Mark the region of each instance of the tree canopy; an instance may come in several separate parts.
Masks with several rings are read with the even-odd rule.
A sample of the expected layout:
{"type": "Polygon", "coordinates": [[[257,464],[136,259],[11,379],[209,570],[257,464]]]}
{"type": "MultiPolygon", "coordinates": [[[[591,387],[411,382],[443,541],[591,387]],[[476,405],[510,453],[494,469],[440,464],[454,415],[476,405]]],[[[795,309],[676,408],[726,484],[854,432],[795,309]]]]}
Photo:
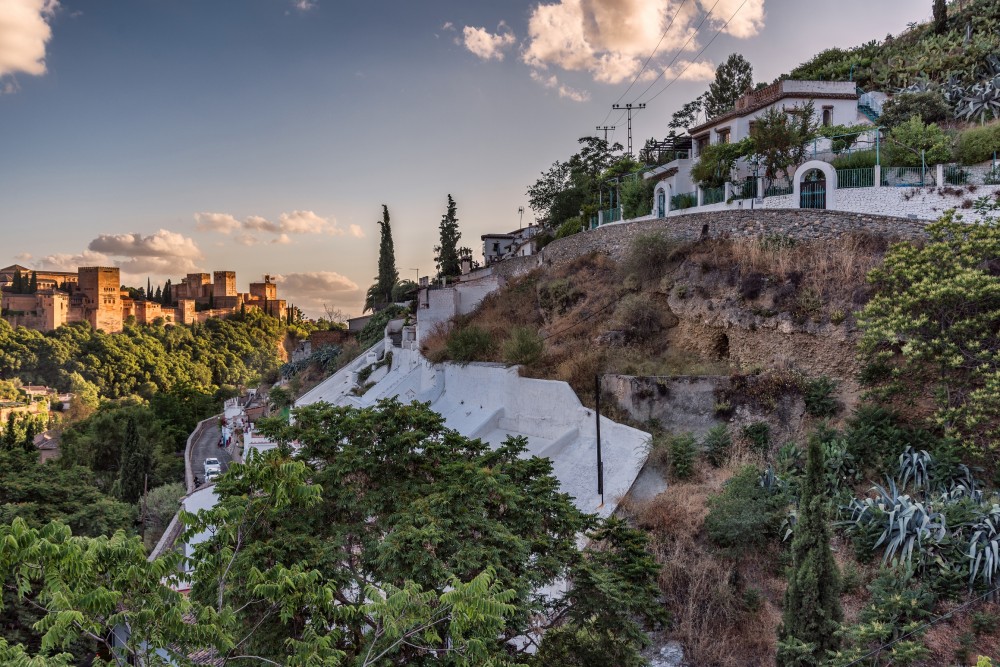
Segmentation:
{"type": "Polygon", "coordinates": [[[174,592],[179,564],[175,553],[147,563],[140,541],[120,533],[108,538],[75,538],[58,522],[36,529],[19,519],[0,528],[0,571],[22,596],[30,588],[41,617],[37,648],[0,643],[0,658],[24,660],[34,653],[55,657],[75,640],[99,650],[115,625],[131,628],[116,664],[159,651],[187,665],[186,654],[197,648],[251,664],[458,665],[515,665],[590,664],[579,655],[603,656],[617,665],[642,665],[638,650],[647,642],[642,624],[662,619],[655,582],[656,564],[646,550],[644,536],[616,519],[603,520],[581,513],[559,489],[547,459],[524,458],[525,439],[512,438],[496,449],[447,429],[442,418],[423,405],[388,402],[362,410],[319,404],[296,410],[296,422],[262,422],[262,430],[284,446],[231,468],[218,482],[219,505],[196,517],[185,515],[188,539],[212,526],[211,538],[197,545],[191,597],[174,592]],[[586,534],[594,547],[581,551],[577,542],[586,534]],[[294,440],[302,447],[296,456],[286,445],[294,440]]]}
{"type": "Polygon", "coordinates": [[[737,100],[749,90],[753,88],[753,73],[751,64],[741,54],[733,53],[716,69],[715,78],[704,97],[704,109],[708,118],[713,118],[723,114],[733,109],[737,100]]]}
{"type": "Polygon", "coordinates": [[[399,274],[395,264],[394,245],[391,228],[389,211],[387,205],[382,204],[383,212],[382,220],[377,223],[380,229],[380,239],[378,263],[378,274],[375,282],[369,289],[366,296],[364,311],[373,311],[391,303],[392,291],[399,279],[399,274]]]}
{"type": "Polygon", "coordinates": [[[438,271],[438,277],[450,278],[461,274],[458,244],[461,234],[458,228],[458,221],[456,213],[456,204],[450,193],[447,197],[447,205],[446,212],[442,217],[439,227],[440,237],[440,244],[434,248],[436,254],[435,259],[438,271]]]}

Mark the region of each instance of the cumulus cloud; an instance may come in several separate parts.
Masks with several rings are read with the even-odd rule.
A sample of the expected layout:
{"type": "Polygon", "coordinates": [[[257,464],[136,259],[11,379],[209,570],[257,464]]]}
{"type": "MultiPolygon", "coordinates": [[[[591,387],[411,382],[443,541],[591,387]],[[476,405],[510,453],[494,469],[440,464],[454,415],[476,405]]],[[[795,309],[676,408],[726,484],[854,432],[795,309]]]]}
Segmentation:
{"type": "Polygon", "coordinates": [[[226,234],[236,231],[242,227],[242,223],[233,216],[228,214],[203,212],[195,214],[196,228],[200,231],[214,231],[226,234]]]}
{"type": "Polygon", "coordinates": [[[28,252],[23,252],[15,255],[15,261],[22,262],[27,261],[32,259],[33,257],[32,253],[28,252]]]}
{"type": "MultiPolygon", "coordinates": [[[[588,72],[596,82],[613,84],[623,82],[635,76],[650,53],[657,49],[653,64],[662,68],[676,50],[697,51],[701,46],[695,34],[698,23],[715,4],[715,0],[699,0],[695,3],[687,3],[682,0],[560,0],[552,4],[538,4],[530,11],[527,43],[522,53],[522,60],[537,71],[557,67],[564,70],[588,72]],[[673,25],[665,29],[676,14],[673,25]]],[[[748,0],[725,29],[727,34],[742,38],[755,36],[764,26],[764,0],[748,0]]],[[[719,0],[700,35],[710,34],[722,27],[744,0],[719,0]]]]}
{"type": "Polygon", "coordinates": [[[181,234],[162,229],[153,234],[144,236],[140,233],[118,234],[102,234],[90,242],[86,252],[81,255],[59,256],[50,256],[54,261],[78,261],[77,265],[112,264],[121,268],[123,274],[138,276],[150,274],[157,275],[171,275],[184,274],[196,270],[203,255],[194,240],[181,234]]]}
{"type": "Polygon", "coordinates": [[[229,234],[241,232],[234,237],[237,243],[244,245],[254,245],[265,242],[251,232],[260,232],[274,234],[275,238],[266,242],[273,244],[291,244],[290,235],[321,234],[339,236],[350,235],[357,238],[364,237],[364,232],[356,225],[350,225],[348,229],[342,228],[335,219],[323,217],[310,210],[296,210],[280,214],[277,220],[271,220],[262,216],[252,215],[240,220],[229,213],[198,212],[194,215],[196,230],[229,234]]]}
{"type": "Polygon", "coordinates": [[[297,10],[302,11],[308,11],[316,7],[316,3],[312,0],[293,0],[293,5],[297,10]]]}
{"type": "MultiPolygon", "coordinates": [[[[21,74],[40,76],[46,73],[46,47],[51,38],[50,20],[60,5],[56,0],[0,0],[0,77],[21,74]]],[[[5,84],[3,88],[4,92],[16,92],[16,85],[5,84]]]]}
{"type": "Polygon", "coordinates": [[[463,30],[463,38],[462,42],[466,49],[483,60],[503,60],[505,55],[504,51],[515,44],[516,38],[505,22],[501,21],[497,33],[491,33],[484,28],[465,26],[463,30]]]}
{"type": "Polygon", "coordinates": [[[590,99],[590,95],[588,91],[575,89],[560,83],[557,76],[544,74],[536,70],[532,70],[530,74],[531,78],[545,87],[556,90],[560,97],[572,100],[578,102],[583,102],[590,99]]]}
{"type": "Polygon", "coordinates": [[[711,62],[695,61],[679,61],[663,71],[663,79],[669,82],[676,78],[681,81],[694,81],[699,82],[714,81],[716,67],[711,62]]]}
{"type": "Polygon", "coordinates": [[[45,256],[38,260],[38,267],[51,270],[71,272],[85,266],[107,266],[112,264],[111,258],[104,254],[93,252],[88,250],[78,254],[66,253],[56,253],[45,256]]]}
{"type": "Polygon", "coordinates": [[[321,315],[325,304],[337,307],[357,308],[362,297],[360,288],[354,281],[338,273],[330,271],[291,273],[275,276],[275,279],[284,298],[301,308],[309,315],[321,315]]]}

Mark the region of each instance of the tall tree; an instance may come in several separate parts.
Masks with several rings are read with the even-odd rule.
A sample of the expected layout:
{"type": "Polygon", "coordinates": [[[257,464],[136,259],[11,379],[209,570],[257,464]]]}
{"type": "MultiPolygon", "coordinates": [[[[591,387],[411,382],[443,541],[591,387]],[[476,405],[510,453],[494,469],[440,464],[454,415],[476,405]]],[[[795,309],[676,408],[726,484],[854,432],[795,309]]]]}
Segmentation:
{"type": "Polygon", "coordinates": [[[709,85],[709,91],[705,94],[704,109],[708,118],[713,118],[733,109],[738,98],[753,87],[753,77],[752,66],[742,55],[734,53],[730,55],[726,61],[717,68],[714,81],[709,85]]]}
{"type": "Polygon", "coordinates": [[[27,290],[27,293],[33,294],[37,292],[38,288],[37,271],[32,271],[31,274],[27,290]]]}
{"type": "Polygon", "coordinates": [[[395,264],[394,247],[391,230],[390,217],[387,205],[383,204],[383,219],[377,223],[380,228],[380,241],[378,265],[378,274],[375,284],[368,290],[364,311],[373,311],[391,302],[392,290],[399,278],[399,274],[395,264]]]}
{"type": "Polygon", "coordinates": [[[933,5],[933,16],[935,33],[940,35],[947,32],[947,5],[946,0],[934,0],[933,5]]]}
{"type": "Polygon", "coordinates": [[[679,109],[673,113],[671,120],[668,124],[672,134],[676,135],[676,131],[680,130],[682,135],[685,134],[687,129],[695,125],[698,119],[698,115],[704,108],[706,94],[703,94],[693,100],[685,104],[679,109]]]}
{"type": "Polygon", "coordinates": [[[436,255],[435,260],[437,264],[439,278],[448,278],[460,275],[461,271],[459,260],[458,244],[461,234],[458,229],[458,220],[456,214],[456,204],[450,193],[447,197],[447,209],[441,220],[439,228],[440,234],[440,245],[434,248],[436,255]]]}
{"type": "Polygon", "coordinates": [[[15,294],[19,294],[23,293],[24,289],[23,277],[19,269],[15,269],[14,275],[12,280],[11,293],[15,294]]]}
{"type": "Polygon", "coordinates": [[[170,279],[167,279],[164,286],[162,297],[162,303],[167,306],[171,305],[173,301],[172,296],[172,284],[170,279]]]}
{"type": "Polygon", "coordinates": [[[836,633],[843,615],[839,600],[840,588],[840,575],[830,547],[830,531],[823,447],[820,438],[814,436],[808,441],[806,473],[800,492],[799,513],[791,548],[793,561],[786,592],[782,626],[779,630],[778,664],[786,667],[819,664],[829,651],[837,648],[838,640],[836,633]]]}
{"type": "Polygon", "coordinates": [[[119,496],[124,502],[135,503],[140,499],[148,480],[152,478],[155,461],[150,444],[139,437],[136,422],[134,416],[129,416],[126,426],[126,431],[122,449],[122,459],[117,487],[119,496]]]}

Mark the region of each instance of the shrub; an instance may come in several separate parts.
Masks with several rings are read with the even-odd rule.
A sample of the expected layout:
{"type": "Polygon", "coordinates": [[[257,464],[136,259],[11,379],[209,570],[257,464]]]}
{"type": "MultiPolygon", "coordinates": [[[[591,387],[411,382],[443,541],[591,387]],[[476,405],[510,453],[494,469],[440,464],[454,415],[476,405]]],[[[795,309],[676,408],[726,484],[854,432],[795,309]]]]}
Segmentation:
{"type": "Polygon", "coordinates": [[[615,311],[615,324],[624,334],[627,340],[634,342],[642,342],[647,340],[662,329],[662,323],[659,309],[648,298],[640,294],[631,294],[624,298],[618,305],[615,311]]]}
{"type": "Polygon", "coordinates": [[[560,224],[555,233],[555,238],[557,239],[564,238],[583,231],[584,223],[580,217],[572,217],[560,224]]]}
{"type": "Polygon", "coordinates": [[[681,245],[658,233],[639,235],[632,241],[622,267],[625,275],[634,274],[645,282],[657,281],[661,279],[669,262],[679,258],[681,254],[681,245]]]}
{"type": "Polygon", "coordinates": [[[755,422],[742,427],[742,436],[750,443],[754,451],[761,454],[766,454],[769,448],[770,440],[770,432],[769,425],[765,422],[755,422]]]}
{"type": "Polygon", "coordinates": [[[835,169],[848,169],[871,168],[875,166],[878,160],[875,150],[861,150],[837,156],[830,162],[835,169]]]}
{"type": "Polygon", "coordinates": [[[803,396],[807,413],[813,417],[826,418],[835,415],[839,408],[838,404],[833,394],[837,386],[835,381],[826,376],[822,376],[804,383],[803,396]]]}
{"type": "Polygon", "coordinates": [[[933,91],[924,91],[922,92],[906,93],[897,95],[884,104],[882,113],[879,118],[879,124],[891,129],[915,116],[919,118],[923,123],[940,123],[950,119],[951,112],[947,103],[939,92],[933,91]]]}
{"type": "Polygon", "coordinates": [[[673,436],[670,440],[670,455],[671,471],[675,478],[680,479],[687,479],[691,477],[694,471],[694,461],[696,453],[696,442],[694,436],[689,433],[682,434],[673,436]]]}
{"type": "Polygon", "coordinates": [[[619,192],[623,210],[623,219],[629,219],[647,215],[651,213],[653,207],[654,191],[656,183],[653,179],[644,179],[639,176],[628,178],[622,182],[619,192]]]}
{"type": "Polygon", "coordinates": [[[574,286],[570,280],[564,278],[555,280],[539,285],[538,290],[539,304],[544,311],[551,313],[563,314],[585,296],[583,292],[574,286]]]}
{"type": "Polygon", "coordinates": [[[465,364],[473,361],[486,359],[494,351],[495,342],[490,333],[476,326],[465,326],[467,327],[454,329],[447,338],[446,347],[450,359],[465,364]]]}
{"type": "Polygon", "coordinates": [[[781,491],[765,488],[759,484],[760,470],[753,466],[745,466],[725,484],[721,493],[708,500],[709,512],[705,521],[705,528],[710,541],[729,555],[737,558],[760,550],[778,539],[781,525],[784,519],[787,500],[781,491]]]}
{"type": "Polygon", "coordinates": [[[728,429],[725,425],[717,425],[710,429],[703,440],[703,448],[711,465],[718,468],[725,464],[728,459],[732,441],[728,429]]]}
{"type": "Polygon", "coordinates": [[[510,364],[533,365],[540,360],[544,351],[544,342],[538,331],[529,327],[515,327],[512,332],[511,337],[504,343],[502,352],[505,361],[510,364]]]}
{"type": "Polygon", "coordinates": [[[1000,122],[995,122],[981,127],[973,127],[963,131],[958,136],[955,154],[956,159],[961,163],[967,165],[977,164],[992,159],[994,153],[1000,151],[1000,122]]]}
{"type": "Polygon", "coordinates": [[[951,140],[936,123],[926,124],[917,117],[912,117],[898,125],[891,131],[888,139],[884,145],[884,163],[895,167],[910,166],[921,166],[922,161],[921,151],[928,166],[947,162],[952,158],[951,140]]]}

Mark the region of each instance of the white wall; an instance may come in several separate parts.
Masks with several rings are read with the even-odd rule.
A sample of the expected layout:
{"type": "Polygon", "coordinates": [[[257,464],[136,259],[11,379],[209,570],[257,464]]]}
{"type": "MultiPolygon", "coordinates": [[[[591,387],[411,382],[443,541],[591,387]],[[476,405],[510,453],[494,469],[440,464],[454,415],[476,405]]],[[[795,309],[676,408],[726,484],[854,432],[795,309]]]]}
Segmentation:
{"type": "Polygon", "coordinates": [[[425,298],[418,300],[417,319],[417,343],[422,343],[437,327],[446,323],[456,315],[471,313],[487,295],[499,289],[500,279],[496,276],[490,275],[478,280],[461,282],[445,288],[427,290],[425,298]]]}
{"type": "MultiPolygon", "coordinates": [[[[195,515],[198,511],[210,509],[216,505],[218,501],[218,496],[215,490],[215,485],[211,484],[200,489],[190,494],[181,500],[182,509],[195,515]]],[[[195,546],[210,539],[212,535],[210,531],[205,531],[196,535],[188,542],[184,546],[184,556],[190,559],[193,555],[195,546]]]]}

